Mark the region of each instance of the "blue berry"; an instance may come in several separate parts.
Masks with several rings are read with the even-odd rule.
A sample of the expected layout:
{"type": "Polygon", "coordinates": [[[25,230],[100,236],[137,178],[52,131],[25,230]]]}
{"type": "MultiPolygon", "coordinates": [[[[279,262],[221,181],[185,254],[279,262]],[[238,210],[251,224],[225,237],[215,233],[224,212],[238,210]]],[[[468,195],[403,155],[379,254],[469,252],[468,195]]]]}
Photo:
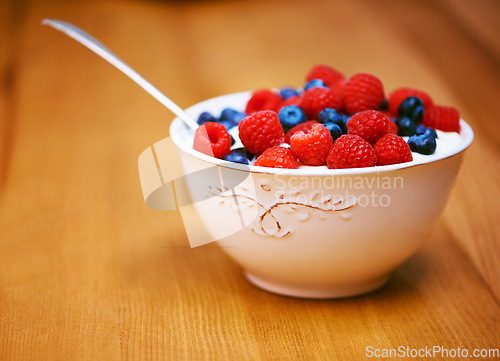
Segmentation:
{"type": "Polygon", "coordinates": [[[434,138],[438,138],[438,136],[435,130],[431,128],[425,127],[424,125],[420,124],[419,124],[416,129],[416,135],[423,135],[430,136],[434,138]]]}
{"type": "Polygon", "coordinates": [[[424,135],[434,137],[432,138],[437,139],[438,137],[437,133],[434,129],[430,128],[427,128],[424,133],[424,135]]]}
{"type": "Polygon", "coordinates": [[[320,112],[318,119],[320,123],[333,123],[337,124],[340,128],[343,134],[346,134],[347,132],[346,126],[347,120],[345,116],[337,111],[337,110],[330,108],[326,108],[320,112]]]}
{"type": "Polygon", "coordinates": [[[327,123],[322,124],[329,130],[334,141],[343,134],[342,130],[338,124],[331,122],[327,123]]]}
{"type": "Polygon", "coordinates": [[[243,113],[234,109],[230,108],[225,108],[221,113],[220,117],[220,121],[223,121],[228,120],[234,123],[235,124],[239,124],[239,123],[246,115],[243,113]]]}
{"type": "Polygon", "coordinates": [[[419,98],[415,97],[408,97],[402,101],[398,109],[398,113],[399,117],[406,117],[412,120],[417,123],[421,121],[423,117],[424,113],[424,107],[423,103],[419,98]]]}
{"type": "Polygon", "coordinates": [[[415,122],[411,119],[407,117],[400,117],[396,119],[396,124],[398,128],[398,135],[401,136],[411,136],[416,134],[416,126],[415,122]]]}
{"type": "Polygon", "coordinates": [[[299,93],[296,89],[288,87],[283,87],[285,88],[280,89],[279,93],[283,99],[285,99],[290,98],[290,97],[299,95],[299,93]]]}
{"type": "Polygon", "coordinates": [[[295,126],[306,121],[306,116],[302,109],[294,105],[290,105],[292,106],[287,106],[282,108],[279,113],[278,116],[285,132],[286,132],[295,126]]]}
{"type": "Polygon", "coordinates": [[[228,131],[237,125],[232,121],[230,120],[223,120],[218,122],[220,123],[226,127],[227,131],[228,131]]]}
{"type": "Polygon", "coordinates": [[[414,134],[419,135],[425,134],[424,133],[426,128],[427,130],[427,127],[422,124],[418,124],[420,125],[417,125],[416,129],[416,133],[414,134]]]}
{"type": "Polygon", "coordinates": [[[320,113],[318,118],[319,122],[324,123],[332,122],[337,123],[341,121],[343,121],[343,117],[341,113],[340,113],[336,110],[332,108],[324,108],[320,113]]]}
{"type": "Polygon", "coordinates": [[[437,144],[435,138],[429,136],[421,135],[414,135],[409,138],[408,143],[410,147],[411,151],[426,155],[429,155],[434,153],[436,149],[437,144]]]}
{"type": "Polygon", "coordinates": [[[388,108],[388,101],[387,99],[383,99],[385,100],[380,104],[379,108],[381,109],[379,110],[387,110],[388,108]]]}
{"type": "Polygon", "coordinates": [[[216,122],[217,120],[214,116],[207,112],[202,112],[199,116],[197,121],[198,125],[201,125],[207,122],[216,122]]]}
{"type": "Polygon", "coordinates": [[[306,90],[315,87],[326,87],[326,84],[320,79],[314,79],[310,81],[304,86],[304,90],[306,90]]]}
{"type": "Polygon", "coordinates": [[[249,159],[247,156],[246,150],[243,148],[237,148],[230,153],[224,157],[224,160],[231,162],[239,163],[244,164],[249,164],[249,159]]]}

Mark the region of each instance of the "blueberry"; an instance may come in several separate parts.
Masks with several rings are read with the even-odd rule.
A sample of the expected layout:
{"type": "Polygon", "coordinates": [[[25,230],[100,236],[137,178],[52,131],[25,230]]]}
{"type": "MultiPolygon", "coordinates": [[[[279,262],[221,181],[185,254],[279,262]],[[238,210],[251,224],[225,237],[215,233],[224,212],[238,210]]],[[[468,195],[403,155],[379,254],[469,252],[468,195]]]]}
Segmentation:
{"type": "Polygon", "coordinates": [[[244,164],[248,165],[249,164],[249,160],[244,156],[241,154],[232,152],[230,153],[224,157],[225,162],[226,161],[244,164]]]}
{"type": "Polygon", "coordinates": [[[386,99],[384,99],[382,103],[381,103],[379,107],[381,111],[382,110],[387,110],[388,108],[388,100],[386,99]]]}
{"type": "Polygon", "coordinates": [[[250,158],[248,153],[245,148],[238,148],[236,149],[235,149],[230,153],[224,157],[224,160],[231,162],[239,163],[244,164],[249,164],[249,158],[250,158]]]}
{"type": "Polygon", "coordinates": [[[438,136],[435,130],[431,128],[427,128],[424,133],[424,135],[434,137],[432,138],[437,139],[438,137],[438,136]]]}
{"type": "Polygon", "coordinates": [[[225,126],[226,130],[228,131],[237,125],[232,121],[230,120],[223,120],[218,122],[225,126]]]}
{"type": "Polygon", "coordinates": [[[318,118],[319,122],[324,123],[334,123],[338,125],[343,133],[346,134],[347,132],[346,125],[347,121],[345,116],[337,111],[337,110],[330,108],[325,108],[325,109],[321,111],[318,118]]]}
{"type": "Polygon", "coordinates": [[[330,122],[339,123],[337,122],[343,121],[343,115],[336,110],[337,109],[329,108],[325,108],[320,112],[318,120],[322,123],[326,123],[330,122]]]}
{"type": "Polygon", "coordinates": [[[325,83],[320,79],[314,79],[310,81],[304,86],[304,90],[306,90],[315,87],[326,87],[325,83]]]}
{"type": "Polygon", "coordinates": [[[290,105],[292,106],[287,106],[281,109],[278,116],[285,132],[289,131],[293,127],[301,123],[306,121],[306,116],[302,109],[294,105],[290,105]]]}
{"type": "Polygon", "coordinates": [[[225,108],[221,113],[220,117],[220,121],[223,121],[228,120],[234,123],[235,124],[239,124],[239,123],[246,115],[243,113],[234,109],[230,108],[225,108]]]}
{"type": "Polygon", "coordinates": [[[283,87],[285,88],[280,89],[279,93],[283,99],[285,99],[290,98],[290,97],[299,95],[299,93],[296,89],[288,87],[283,87]]]}
{"type": "Polygon", "coordinates": [[[411,151],[426,155],[429,155],[434,153],[436,149],[437,144],[435,138],[429,136],[423,135],[414,135],[409,138],[408,143],[410,147],[411,151]]]}
{"type": "Polygon", "coordinates": [[[416,133],[414,134],[419,135],[425,134],[424,133],[426,128],[427,130],[427,127],[422,124],[418,124],[420,125],[417,125],[416,129],[416,133]]]}
{"type": "Polygon", "coordinates": [[[430,136],[434,138],[438,138],[438,136],[435,130],[431,128],[425,127],[424,125],[420,124],[419,124],[416,129],[416,135],[423,135],[430,136]]]}
{"type": "Polygon", "coordinates": [[[411,119],[407,117],[401,117],[397,118],[396,122],[398,129],[398,135],[401,136],[411,136],[416,134],[416,126],[415,122],[411,119]]]}
{"type": "Polygon", "coordinates": [[[201,125],[207,122],[216,122],[217,120],[214,116],[207,112],[202,112],[199,116],[197,121],[198,125],[201,125]]]}
{"type": "Polygon", "coordinates": [[[398,113],[399,117],[407,117],[411,119],[416,123],[421,121],[423,117],[424,111],[424,107],[423,103],[419,98],[415,97],[408,97],[402,101],[398,109],[398,113]]]}
{"type": "Polygon", "coordinates": [[[330,132],[334,141],[343,134],[342,130],[338,124],[331,122],[327,123],[322,124],[330,131],[330,132]]]}

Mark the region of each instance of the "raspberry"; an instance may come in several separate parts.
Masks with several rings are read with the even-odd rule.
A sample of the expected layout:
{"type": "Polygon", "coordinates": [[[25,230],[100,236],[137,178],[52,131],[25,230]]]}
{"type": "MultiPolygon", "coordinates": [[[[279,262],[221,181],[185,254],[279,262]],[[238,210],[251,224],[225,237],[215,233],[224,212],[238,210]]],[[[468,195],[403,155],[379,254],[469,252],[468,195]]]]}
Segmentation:
{"type": "Polygon", "coordinates": [[[293,136],[297,131],[302,131],[307,134],[311,129],[312,129],[313,125],[318,123],[319,122],[315,120],[311,120],[297,125],[289,130],[286,134],[284,139],[285,143],[290,144],[292,134],[293,136]]]}
{"type": "Polygon", "coordinates": [[[341,79],[343,80],[340,80],[331,87],[332,88],[337,92],[342,99],[342,94],[344,86],[346,82],[346,79],[341,79]]]}
{"type": "Polygon", "coordinates": [[[260,89],[262,90],[255,91],[247,103],[245,113],[249,115],[262,110],[270,110],[278,112],[282,102],[283,98],[279,94],[268,89],[260,89]]]}
{"type": "Polygon", "coordinates": [[[301,101],[301,97],[300,95],[296,95],[288,98],[283,101],[280,106],[280,110],[287,106],[295,105],[298,107],[301,101]]]}
{"type": "Polygon", "coordinates": [[[381,166],[384,165],[396,164],[400,163],[409,162],[413,160],[412,154],[409,146],[403,138],[399,136],[392,134],[385,134],[382,138],[378,140],[374,147],[374,149],[377,159],[377,165],[381,166]]]}
{"type": "Polygon", "coordinates": [[[299,105],[304,111],[308,119],[318,119],[319,114],[323,109],[328,108],[332,108],[337,110],[341,109],[342,105],[340,97],[335,90],[330,88],[324,87],[315,87],[305,90],[301,97],[301,101],[299,105]]]}
{"type": "Polygon", "coordinates": [[[347,133],[350,134],[358,135],[373,145],[392,128],[392,120],[382,113],[375,110],[366,110],[355,114],[351,117],[347,123],[347,133]]]}
{"type": "Polygon", "coordinates": [[[326,164],[326,158],[333,144],[333,140],[330,131],[324,126],[318,123],[313,125],[312,129],[307,134],[302,131],[296,132],[291,138],[290,143],[292,151],[303,164],[311,166],[317,166],[326,164]]]}
{"type": "Polygon", "coordinates": [[[298,164],[297,159],[293,152],[290,149],[278,146],[274,146],[265,150],[256,160],[254,163],[255,166],[269,167],[274,168],[281,168],[298,169],[298,164]]]}
{"type": "Polygon", "coordinates": [[[238,125],[239,135],[241,142],[248,151],[256,155],[260,154],[270,147],[282,144],[284,141],[284,131],[277,115],[274,111],[264,110],[252,114],[244,118],[238,125]]]}
{"type": "Polygon", "coordinates": [[[207,155],[222,159],[225,156],[230,153],[231,143],[231,138],[225,127],[221,123],[207,122],[196,129],[194,137],[193,148],[198,151],[207,155]]]}
{"type": "Polygon", "coordinates": [[[391,120],[390,124],[389,122],[388,132],[389,134],[393,134],[397,135],[398,133],[398,128],[397,123],[391,120]]]}
{"type": "Polygon", "coordinates": [[[389,124],[388,133],[393,134],[398,134],[398,127],[395,120],[392,119],[392,115],[389,112],[381,110],[380,112],[389,118],[391,121],[389,124]]]}
{"type": "Polygon", "coordinates": [[[351,135],[347,134],[339,137],[335,142],[327,158],[327,165],[329,169],[346,168],[358,168],[376,166],[376,155],[372,146],[362,138],[356,135],[351,135]]]}
{"type": "Polygon", "coordinates": [[[409,97],[416,97],[420,99],[423,103],[425,109],[428,109],[434,105],[434,103],[430,96],[425,92],[415,89],[407,87],[402,87],[397,89],[390,93],[388,100],[389,104],[389,111],[393,116],[398,116],[398,109],[402,101],[409,97]]]}
{"type": "Polygon", "coordinates": [[[349,115],[363,110],[376,109],[384,102],[385,98],[383,84],[378,78],[370,74],[360,73],[352,76],[345,82],[342,93],[342,102],[345,110],[349,115]]]}
{"type": "Polygon", "coordinates": [[[339,81],[344,79],[344,77],[341,73],[329,66],[320,64],[313,67],[309,72],[306,77],[306,82],[308,82],[315,79],[319,79],[323,81],[328,87],[332,87],[339,81]]]}
{"type": "Polygon", "coordinates": [[[428,127],[444,131],[451,132],[460,132],[460,116],[458,110],[453,107],[436,105],[426,110],[423,117],[422,124],[428,127]]]}

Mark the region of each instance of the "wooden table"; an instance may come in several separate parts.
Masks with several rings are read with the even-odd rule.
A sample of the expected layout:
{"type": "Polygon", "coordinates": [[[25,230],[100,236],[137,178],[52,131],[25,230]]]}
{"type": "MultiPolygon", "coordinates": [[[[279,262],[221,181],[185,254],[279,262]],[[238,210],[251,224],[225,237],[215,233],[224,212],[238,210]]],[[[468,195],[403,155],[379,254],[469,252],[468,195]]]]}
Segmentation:
{"type": "Polygon", "coordinates": [[[10,360],[359,360],[368,357],[367,351],[403,347],[417,350],[439,346],[449,349],[500,349],[500,129],[498,104],[500,99],[500,4],[497,0],[459,1],[234,1],[24,1],[10,0],[0,4],[0,72],[0,360],[10,360]],[[433,235],[423,248],[395,272],[389,284],[378,292],[360,297],[330,301],[315,301],[286,298],[264,292],[246,281],[237,266],[213,244],[190,249],[179,213],[152,211],[143,203],[136,162],[141,151],[167,135],[173,115],[123,75],[66,36],[40,24],[43,17],[64,19],[89,31],[184,108],[206,98],[241,90],[303,84],[304,74],[316,63],[330,64],[347,75],[365,71],[381,77],[387,91],[405,85],[427,90],[437,103],[457,106],[476,133],[445,211],[433,235]]]}

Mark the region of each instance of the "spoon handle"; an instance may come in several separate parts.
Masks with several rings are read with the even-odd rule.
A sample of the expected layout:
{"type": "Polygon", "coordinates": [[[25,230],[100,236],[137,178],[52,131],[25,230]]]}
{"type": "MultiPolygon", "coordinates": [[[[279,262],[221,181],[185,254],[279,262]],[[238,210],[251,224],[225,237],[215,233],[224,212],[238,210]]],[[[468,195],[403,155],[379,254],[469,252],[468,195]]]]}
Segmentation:
{"type": "Polygon", "coordinates": [[[178,106],[150,83],[120,59],[94,38],[80,29],[68,23],[59,20],[49,19],[43,19],[42,24],[48,25],[64,33],[89,49],[101,57],[120,70],[133,80],[152,96],[169,109],[182,120],[184,121],[187,126],[193,129],[197,128],[198,124],[178,106]]]}

